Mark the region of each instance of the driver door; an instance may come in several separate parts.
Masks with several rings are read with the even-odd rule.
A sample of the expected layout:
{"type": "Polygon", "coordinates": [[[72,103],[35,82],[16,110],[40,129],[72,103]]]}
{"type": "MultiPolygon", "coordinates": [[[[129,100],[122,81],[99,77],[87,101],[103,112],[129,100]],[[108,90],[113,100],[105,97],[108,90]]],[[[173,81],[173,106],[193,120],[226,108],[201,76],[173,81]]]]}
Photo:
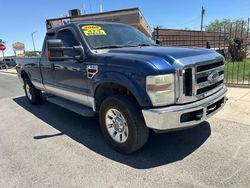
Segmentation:
{"type": "MultiPolygon", "coordinates": [[[[88,96],[89,90],[87,82],[86,65],[84,62],[80,62],[74,59],[70,59],[72,60],[54,61],[52,67],[53,65],[54,84],[56,95],[60,96],[69,100],[85,105],[89,106],[88,96]]],[[[57,33],[56,39],[61,39],[64,47],[68,47],[79,46],[80,44],[79,40],[76,36],[74,32],[70,27],[65,29],[61,30],[57,33]]],[[[63,57],[71,57],[76,56],[78,52],[72,51],[63,51],[63,57]]]]}

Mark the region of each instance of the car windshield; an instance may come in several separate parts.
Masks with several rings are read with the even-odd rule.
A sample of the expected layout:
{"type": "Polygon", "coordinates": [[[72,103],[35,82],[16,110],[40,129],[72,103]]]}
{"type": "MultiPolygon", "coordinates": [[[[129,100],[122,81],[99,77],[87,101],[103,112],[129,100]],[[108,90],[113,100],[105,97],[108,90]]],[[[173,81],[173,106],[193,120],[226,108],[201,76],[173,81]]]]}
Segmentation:
{"type": "Polygon", "coordinates": [[[152,46],[156,44],[148,37],[136,29],[130,26],[117,24],[96,24],[90,25],[84,24],[79,26],[82,32],[88,43],[92,49],[100,49],[117,48],[128,47],[147,46],[152,46]]]}

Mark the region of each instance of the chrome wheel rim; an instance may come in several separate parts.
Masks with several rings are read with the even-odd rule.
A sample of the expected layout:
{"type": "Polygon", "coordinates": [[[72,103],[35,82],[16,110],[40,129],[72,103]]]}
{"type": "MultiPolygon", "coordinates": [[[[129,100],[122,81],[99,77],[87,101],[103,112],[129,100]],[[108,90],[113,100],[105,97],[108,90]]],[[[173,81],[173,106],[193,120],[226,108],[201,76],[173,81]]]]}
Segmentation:
{"type": "Polygon", "coordinates": [[[27,83],[26,85],[26,90],[27,96],[29,100],[32,100],[32,97],[29,85],[27,83]]]}
{"type": "Polygon", "coordinates": [[[106,113],[105,120],[106,127],[108,131],[109,134],[114,141],[118,143],[124,143],[127,141],[129,133],[128,126],[126,121],[124,117],[120,111],[116,109],[112,108],[113,109],[109,109],[106,113]]]}

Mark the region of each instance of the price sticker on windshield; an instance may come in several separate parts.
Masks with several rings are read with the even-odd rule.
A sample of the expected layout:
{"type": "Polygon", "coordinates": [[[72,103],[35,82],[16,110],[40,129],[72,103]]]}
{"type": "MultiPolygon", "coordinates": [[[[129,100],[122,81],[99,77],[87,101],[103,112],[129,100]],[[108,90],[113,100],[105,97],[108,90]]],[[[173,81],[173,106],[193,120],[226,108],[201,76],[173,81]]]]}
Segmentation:
{"type": "Polygon", "coordinates": [[[82,26],[81,28],[85,36],[101,36],[106,35],[105,29],[104,31],[100,26],[94,25],[85,25],[87,26],[82,26]]]}

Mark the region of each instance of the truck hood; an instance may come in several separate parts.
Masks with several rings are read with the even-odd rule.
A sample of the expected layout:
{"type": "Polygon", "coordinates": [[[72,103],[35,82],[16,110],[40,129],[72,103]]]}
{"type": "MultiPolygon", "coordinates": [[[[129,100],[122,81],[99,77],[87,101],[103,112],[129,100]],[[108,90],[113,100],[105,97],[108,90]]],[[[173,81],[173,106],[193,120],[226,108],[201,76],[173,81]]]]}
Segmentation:
{"type": "Polygon", "coordinates": [[[199,63],[199,62],[203,61],[214,60],[217,58],[223,58],[221,55],[214,51],[209,49],[201,48],[196,48],[174,47],[161,47],[151,46],[149,47],[123,48],[110,50],[109,53],[113,55],[123,56],[124,55],[130,58],[134,58],[134,59],[143,61],[149,63],[155,67],[161,72],[169,72],[170,67],[173,71],[177,66],[185,66],[189,64],[199,63]],[[178,62],[178,65],[175,63],[178,62]]]}

